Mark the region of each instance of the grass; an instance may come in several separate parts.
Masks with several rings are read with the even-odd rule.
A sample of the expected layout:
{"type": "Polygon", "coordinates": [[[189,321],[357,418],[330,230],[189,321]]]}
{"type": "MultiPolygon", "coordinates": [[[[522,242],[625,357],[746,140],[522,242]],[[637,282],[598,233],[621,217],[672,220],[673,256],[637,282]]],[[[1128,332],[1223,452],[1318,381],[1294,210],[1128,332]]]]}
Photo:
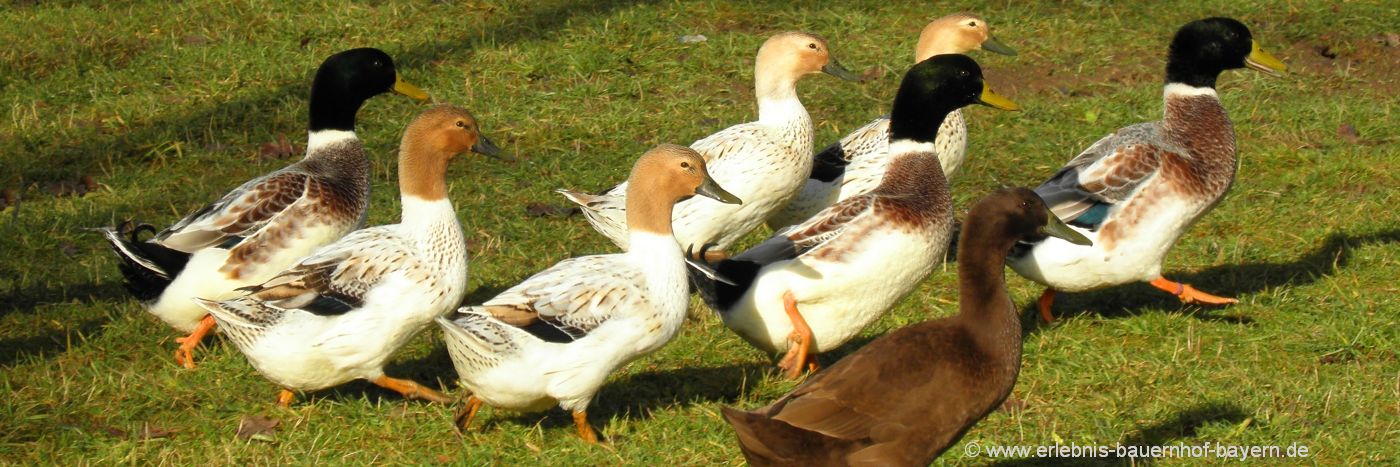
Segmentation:
{"type": "MultiPolygon", "coordinates": [[[[407,79],[476,113],[488,135],[519,158],[510,164],[475,158],[452,168],[451,195],[472,242],[471,300],[479,300],[565,257],[613,250],[580,219],[526,217],[530,203],[561,204],[554,187],[597,189],[623,178],[635,157],[658,142],[685,143],[752,116],[752,53],[768,34],[797,28],[824,35],[848,68],[884,70],[884,75],[860,85],[811,76],[798,89],[817,124],[818,146],[886,111],[921,25],[947,12],[922,2],[559,1],[367,2],[131,2],[10,2],[0,18],[0,106],[0,185],[24,198],[0,217],[0,464],[210,463],[737,464],[743,460],[717,409],[762,405],[793,387],[772,373],[769,359],[728,332],[701,304],[674,343],[615,374],[592,407],[591,420],[613,441],[602,449],[581,443],[563,412],[520,415],[486,409],[473,432],[459,439],[450,428],[451,408],[408,402],[364,383],[323,392],[284,411],[272,405],[275,388],[258,376],[232,346],[214,339],[197,354],[201,367],[187,372],[171,364],[174,335],[123,293],[112,256],[99,239],[81,229],[133,218],[164,225],[244,180],[289,162],[259,159],[257,146],[282,134],[301,139],[309,77],[321,58],[344,48],[371,45],[389,50],[407,79]],[[261,415],[281,421],[272,442],[241,440],[234,435],[244,415],[261,415]],[[97,185],[83,196],[64,196],[86,175],[97,185]],[[684,34],[705,34],[704,43],[682,44],[684,34]]],[[[1293,67],[1281,80],[1250,71],[1226,72],[1219,89],[1236,126],[1242,160],[1232,193],[1177,244],[1167,263],[1168,276],[1242,301],[1229,309],[1188,308],[1142,284],[1060,297],[1056,323],[1038,326],[1028,317],[1038,287],[1011,274],[1012,296],[1027,310],[1024,364],[1011,409],[995,412],[969,432],[963,444],[1305,444],[1321,464],[1400,462],[1400,324],[1400,244],[1396,121],[1399,48],[1376,41],[1400,22],[1400,10],[1385,1],[1167,1],[1154,6],[1085,0],[1073,2],[968,2],[1020,56],[977,54],[994,88],[1027,108],[1018,114],[971,108],[970,158],[952,187],[960,210],[995,187],[1036,184],[1081,148],[1119,126],[1160,116],[1161,58],[1172,30],[1193,18],[1228,14],[1249,23],[1260,43],[1293,67]]],[[[379,97],[363,109],[358,127],[375,163],[371,224],[394,222],[398,214],[393,155],[401,130],[419,108],[404,98],[379,97]]],[[[956,311],[952,266],[936,273],[849,349],[896,327],[956,311]]],[[[399,354],[388,372],[456,390],[446,354],[434,329],[399,354]]],[[[985,463],[955,446],[939,463],[985,463]]]]}

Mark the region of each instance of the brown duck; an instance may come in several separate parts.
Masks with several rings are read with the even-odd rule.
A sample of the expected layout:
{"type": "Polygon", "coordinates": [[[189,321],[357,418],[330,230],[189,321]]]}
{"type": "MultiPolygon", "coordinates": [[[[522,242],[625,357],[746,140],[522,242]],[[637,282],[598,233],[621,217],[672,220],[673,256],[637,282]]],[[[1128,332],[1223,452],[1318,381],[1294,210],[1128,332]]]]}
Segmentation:
{"type": "Polygon", "coordinates": [[[1083,245],[1090,241],[1059,221],[1032,190],[1015,188],[998,191],[977,203],[966,218],[959,243],[960,312],[955,316],[908,326],[877,339],[811,379],[769,406],[747,412],[725,407],[722,414],[735,430],[747,461],[754,465],[927,465],[1006,398],[1017,379],[1021,355],[1021,328],[1017,310],[1006,290],[1003,272],[1006,255],[1018,241],[1054,236],[1083,245]]]}

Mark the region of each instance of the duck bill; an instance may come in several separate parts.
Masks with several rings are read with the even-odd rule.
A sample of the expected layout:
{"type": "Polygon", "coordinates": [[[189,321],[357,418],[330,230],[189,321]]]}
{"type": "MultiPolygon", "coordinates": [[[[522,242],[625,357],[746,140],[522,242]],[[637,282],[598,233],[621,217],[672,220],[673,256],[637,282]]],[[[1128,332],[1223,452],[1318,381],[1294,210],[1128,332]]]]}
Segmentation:
{"type": "Polygon", "coordinates": [[[836,77],[845,81],[849,81],[853,82],[860,81],[860,76],[848,70],[837,61],[834,59],[830,59],[827,64],[823,66],[821,70],[822,72],[836,77]]]}
{"type": "Polygon", "coordinates": [[[1287,66],[1281,61],[1265,51],[1260,46],[1257,42],[1252,41],[1252,48],[1251,52],[1245,61],[1247,66],[1250,68],[1261,71],[1272,76],[1280,76],[1283,72],[1287,71],[1287,66]]]}
{"type": "Polygon", "coordinates": [[[414,85],[402,79],[402,77],[397,75],[392,90],[394,92],[411,98],[421,102],[429,100],[429,96],[426,92],[414,85]]]}
{"type": "Polygon", "coordinates": [[[1092,241],[1060,220],[1055,214],[1047,209],[1047,224],[1040,230],[1047,235],[1059,238],[1073,244],[1084,246],[1092,246],[1092,241]]]}
{"type": "Polygon", "coordinates": [[[742,204],[742,201],[736,196],[728,192],[721,187],[706,173],[702,184],[696,189],[695,194],[711,198],[722,203],[731,204],[742,204]]]}
{"type": "Polygon", "coordinates": [[[1003,110],[1014,111],[1021,110],[1018,104],[1008,99],[993,92],[988,85],[984,82],[982,91],[978,98],[978,103],[1003,110]]]}
{"type": "Polygon", "coordinates": [[[1012,56],[1017,55],[1016,51],[998,40],[994,37],[989,35],[985,41],[981,44],[981,48],[986,51],[1004,55],[1012,56]]]}
{"type": "Polygon", "coordinates": [[[502,153],[501,147],[499,147],[484,135],[479,135],[478,141],[471,147],[471,151],[480,154],[492,157],[500,157],[502,153]]]}

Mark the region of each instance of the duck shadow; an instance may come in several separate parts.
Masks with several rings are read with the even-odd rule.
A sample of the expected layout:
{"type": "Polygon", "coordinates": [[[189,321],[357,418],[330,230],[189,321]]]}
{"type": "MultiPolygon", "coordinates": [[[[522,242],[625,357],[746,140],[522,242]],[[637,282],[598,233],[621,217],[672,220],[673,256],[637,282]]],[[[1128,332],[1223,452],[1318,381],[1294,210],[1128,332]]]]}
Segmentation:
{"type": "MultiPolygon", "coordinates": [[[[269,115],[282,108],[289,99],[303,100],[318,60],[325,57],[305,57],[304,75],[289,78],[290,82],[242,97],[202,106],[192,105],[189,111],[158,115],[140,124],[131,125],[116,133],[93,131],[75,140],[77,144],[65,145],[59,151],[46,155],[55,163],[28,167],[12,177],[21,180],[67,179],[76,173],[88,173],[98,162],[92,154],[111,154],[121,163],[132,164],[149,156],[150,148],[162,146],[172,138],[180,138],[182,143],[195,147],[217,145],[221,135],[232,129],[259,128],[270,134],[277,130],[266,126],[269,115]]],[[[494,46],[550,37],[558,30],[580,17],[601,15],[640,4],[655,4],[657,0],[584,0],[521,12],[507,21],[487,27],[458,29],[459,34],[435,41],[428,41],[399,49],[393,56],[399,69],[407,72],[436,67],[434,62],[449,57],[461,57],[464,52],[482,44],[494,46]]],[[[19,135],[22,147],[46,147],[45,134],[19,135]]],[[[298,39],[292,38],[289,45],[294,48],[298,39]]]]}
{"type": "MultiPolygon", "coordinates": [[[[1228,297],[1236,297],[1280,287],[1309,284],[1336,273],[1350,264],[1354,249],[1371,244],[1400,242],[1400,229],[1392,229],[1354,236],[1340,231],[1329,234],[1320,245],[1295,260],[1281,263],[1261,262],[1221,265],[1190,273],[1165,275],[1172,280],[1190,284],[1210,293],[1228,297]]],[[[1190,309],[1189,316],[1205,321],[1245,324],[1253,324],[1253,320],[1246,316],[1227,315],[1203,310],[1228,309],[1183,305],[1174,297],[1146,284],[1138,283],[1083,293],[1063,293],[1056,296],[1055,314],[1058,319],[1093,313],[1099,316],[1111,318],[1131,317],[1153,310],[1190,309]]],[[[1033,300],[1023,308],[1023,332],[1027,336],[1042,327],[1033,300]]]]}
{"type": "MultiPolygon", "coordinates": [[[[618,380],[610,380],[602,387],[588,408],[588,418],[595,428],[605,428],[608,420],[620,419],[633,420],[651,419],[654,410],[712,403],[731,404],[739,400],[744,389],[762,380],[769,369],[769,365],[757,362],[711,367],[691,367],[663,370],[655,370],[632,374],[618,380]]],[[[484,427],[498,423],[507,423],[556,429],[570,428],[574,426],[572,418],[556,406],[543,413],[522,413],[511,411],[491,411],[492,416],[478,422],[484,427]]]]}
{"type": "MultiPolygon", "coordinates": [[[[1137,447],[1139,451],[1148,446],[1165,446],[1174,441],[1195,438],[1199,429],[1208,424],[1217,423],[1241,424],[1251,416],[1238,405],[1232,403],[1208,402],[1185,409],[1165,420],[1145,426],[1140,426],[1116,444],[1125,447],[1137,447]]],[[[1079,466],[1138,465],[1155,463],[1155,458],[1129,457],[1120,457],[1115,453],[1107,457],[1091,458],[1087,457],[1071,458],[1037,458],[1007,459],[994,462],[990,465],[1001,466],[1079,466]]],[[[1116,447],[1109,445],[1110,450],[1116,447]]]]}
{"type": "MultiPolygon", "coordinates": [[[[55,355],[82,344],[102,332],[110,317],[109,313],[89,313],[79,317],[68,317],[61,328],[44,327],[40,332],[22,336],[8,336],[0,340],[0,367],[8,367],[30,356],[39,355],[55,355]],[[85,337],[81,339],[71,338],[75,334],[85,337]]],[[[33,313],[36,308],[44,304],[72,302],[76,301],[86,305],[117,300],[126,296],[125,290],[119,285],[110,282],[97,285],[85,284],[67,287],[38,287],[12,291],[0,297],[0,318],[19,313],[33,313]],[[83,295],[74,294],[72,290],[83,290],[89,292],[83,295]]]]}

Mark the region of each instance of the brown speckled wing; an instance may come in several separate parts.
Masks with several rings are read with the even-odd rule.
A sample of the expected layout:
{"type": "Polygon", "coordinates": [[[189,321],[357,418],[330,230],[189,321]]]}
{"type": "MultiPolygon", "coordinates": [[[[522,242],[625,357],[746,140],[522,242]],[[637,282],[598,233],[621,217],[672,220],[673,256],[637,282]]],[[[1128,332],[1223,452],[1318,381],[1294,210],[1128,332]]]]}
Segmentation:
{"type": "Polygon", "coordinates": [[[644,312],[655,308],[647,299],[641,282],[642,272],[616,255],[598,255],[567,259],[531,277],[484,303],[482,307],[501,320],[517,326],[524,326],[537,320],[548,323],[576,340],[620,313],[644,312]]]}
{"type": "Polygon", "coordinates": [[[817,247],[839,236],[856,219],[871,212],[871,208],[877,201],[877,196],[870,194],[866,194],[844,200],[823,210],[806,221],[783,231],[779,233],[789,239],[795,246],[799,254],[817,247]]]}
{"type": "Polygon", "coordinates": [[[1066,221],[1074,220],[1097,203],[1114,204],[1126,199],[1145,181],[1155,175],[1162,164],[1162,155],[1170,151],[1160,142],[1158,121],[1129,126],[1101,139],[1070,161],[1058,172],[1035,190],[1057,216],[1066,221]]]}
{"type": "Polygon", "coordinates": [[[436,279],[429,274],[430,269],[423,265],[408,242],[385,228],[370,228],[353,232],[337,243],[320,251],[261,285],[245,288],[253,297],[285,309],[297,308],[319,315],[333,315],[345,313],[361,305],[366,293],[393,272],[403,271],[408,280],[432,288],[436,279]]]}
{"type": "Polygon", "coordinates": [[[181,251],[192,252],[243,237],[260,229],[303,196],[307,190],[307,184],[313,177],[301,170],[284,170],[250,181],[229,193],[220,200],[210,204],[183,219],[159,234],[156,239],[161,245],[181,251]]]}

